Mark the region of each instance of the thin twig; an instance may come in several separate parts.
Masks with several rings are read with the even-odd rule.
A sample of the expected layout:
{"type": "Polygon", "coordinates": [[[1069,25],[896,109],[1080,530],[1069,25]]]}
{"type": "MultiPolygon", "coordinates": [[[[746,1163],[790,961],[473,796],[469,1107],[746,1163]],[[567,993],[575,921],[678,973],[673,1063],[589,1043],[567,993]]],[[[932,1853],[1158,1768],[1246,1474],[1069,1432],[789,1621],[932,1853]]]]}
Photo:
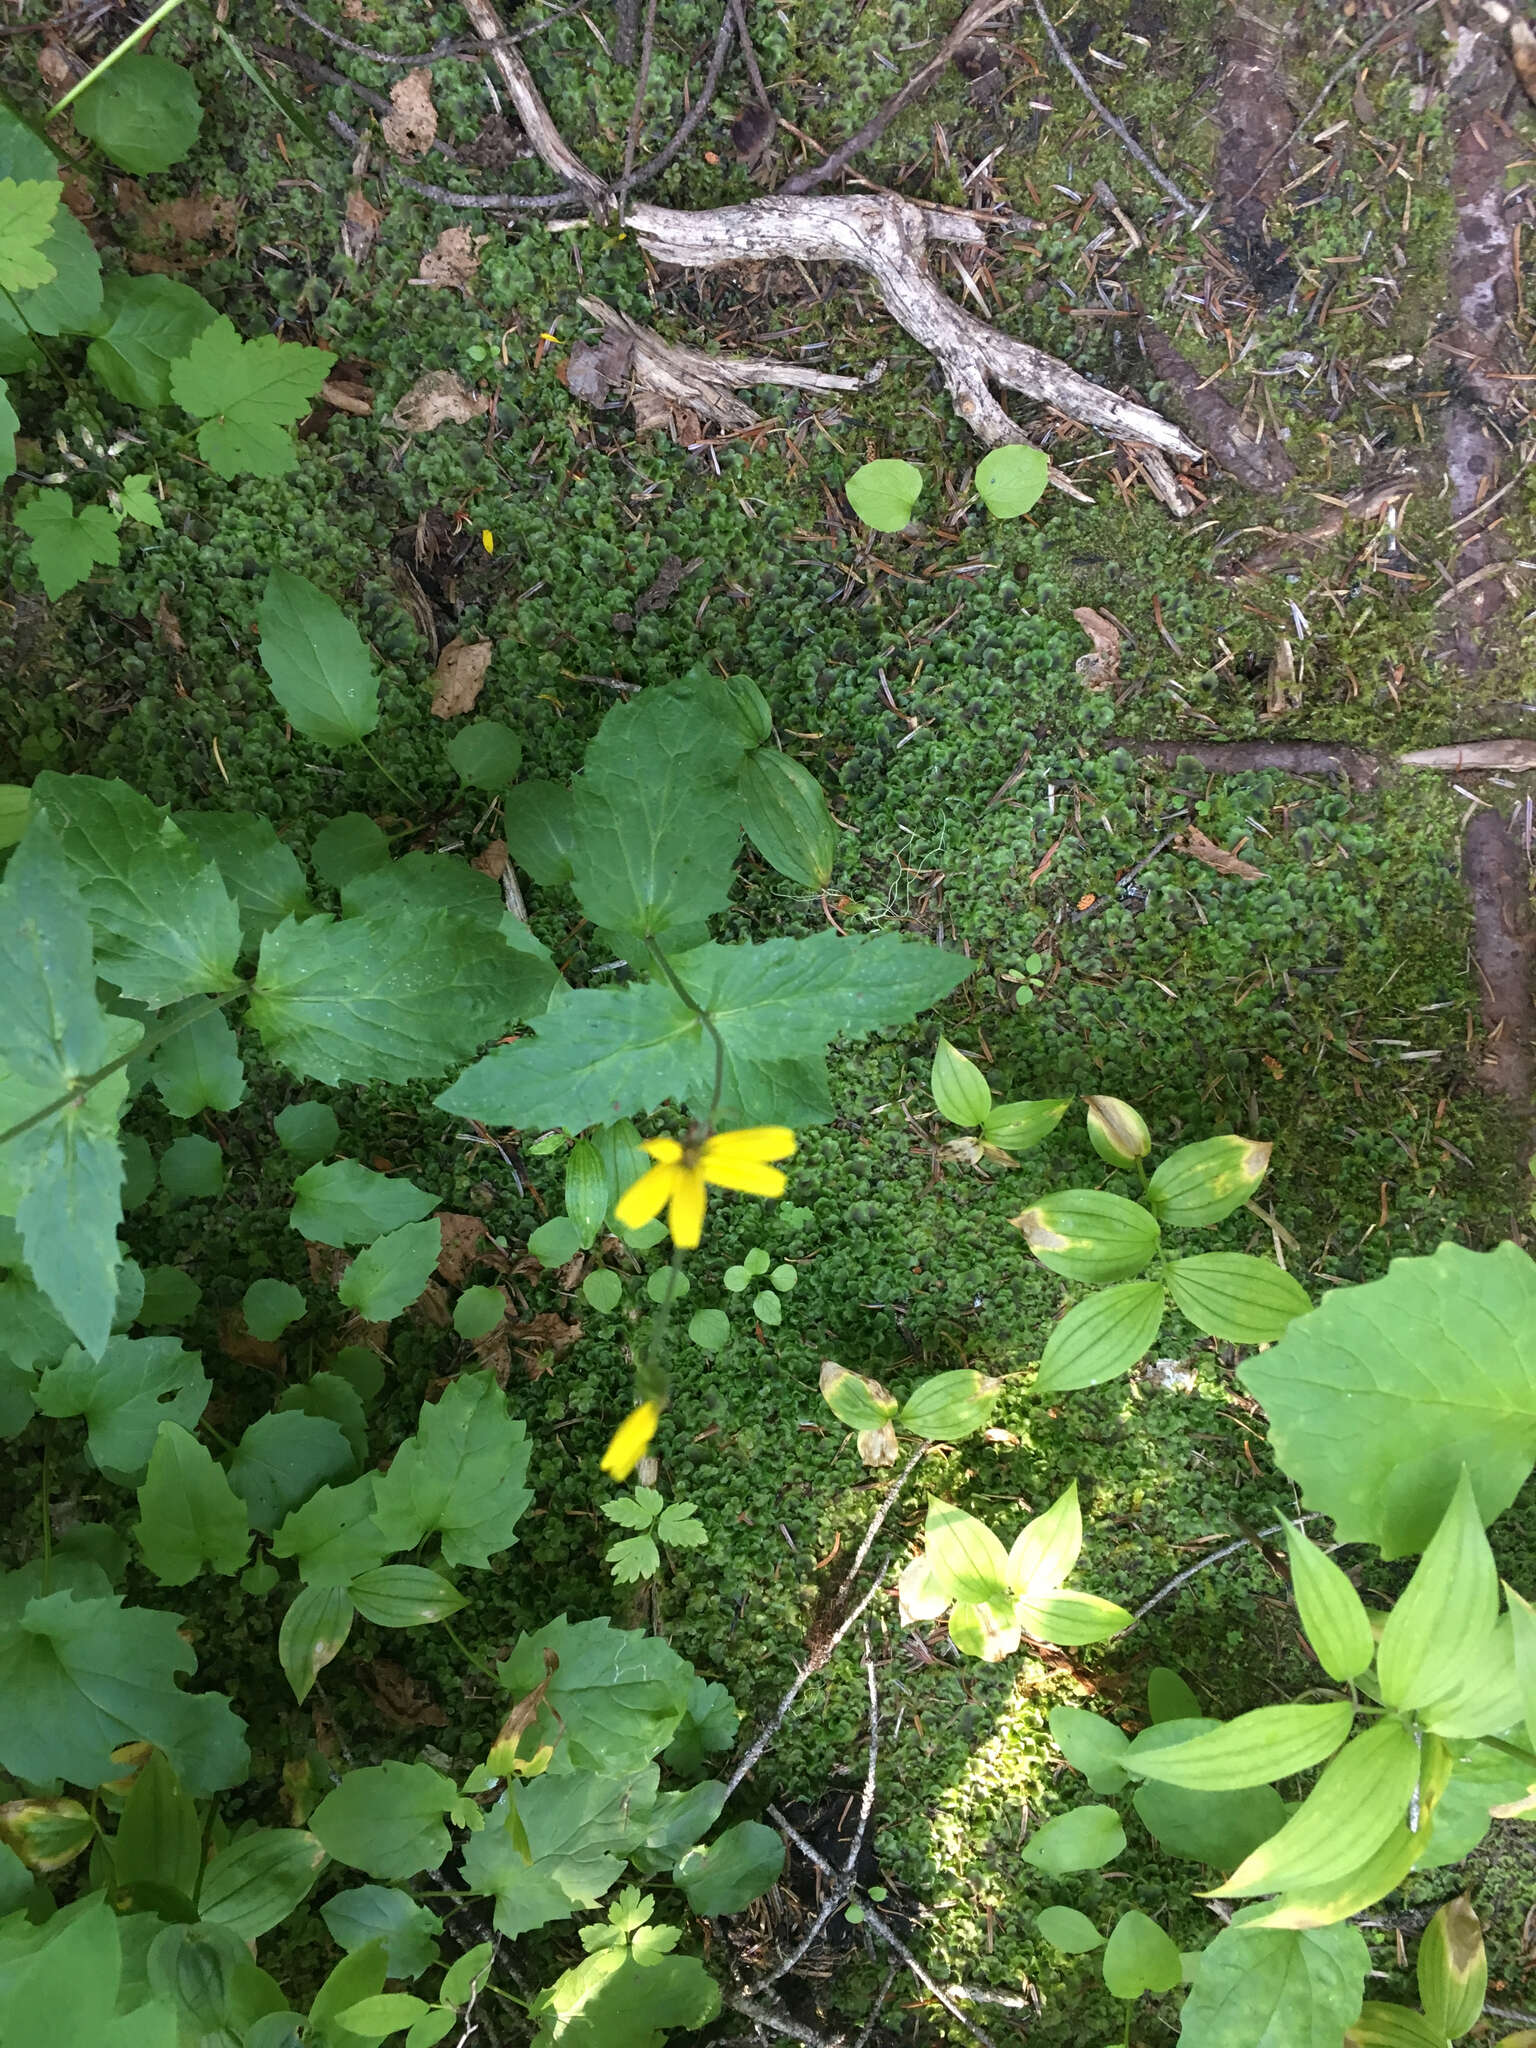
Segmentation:
{"type": "Polygon", "coordinates": [[[908,1481],[922,1459],[932,1447],[931,1440],[924,1440],[914,1450],[884,1498],[852,1561],[843,1582],[845,1590],[851,1587],[890,1514],[901,1499],[908,1481]]]}
{"type": "Polygon", "coordinates": [[[775,110],[764,83],[746,18],[744,0],[731,0],[731,12],[742,49],[743,60],[755,95],[760,105],[771,114],[775,110]]]}
{"type": "Polygon", "coordinates": [[[620,190],[619,197],[655,180],[679,155],[698,127],[714,98],[734,34],[731,11],[728,6],[717,34],[706,75],[697,97],[672,138],[656,155],[637,168],[620,190]]]}
{"type": "Polygon", "coordinates": [[[1148,173],[1166,195],[1176,203],[1185,214],[1192,215],[1199,210],[1164,173],[1131,134],[1123,122],[1110,111],[1098,97],[1062,41],[1041,0],[1031,0],[1057,59],[1067,71],[1097,116],[1116,136],[1129,153],[1148,173]]]}
{"type": "MultiPolygon", "coordinates": [[[[1133,1612],[1133,1622],[1137,1621],[1202,1571],[1252,1545],[1257,1539],[1284,1534],[1288,1525],[1281,1523],[1259,1530],[1256,1537],[1243,1536],[1206,1555],[1177,1574],[1133,1612]]],[[[1296,1522],[1301,1523],[1319,1519],[1315,1513],[1297,1515],[1296,1522]]]]}
{"type": "Polygon", "coordinates": [[[985,25],[1014,4],[1016,0],[973,0],[933,56],[908,79],[853,136],[837,147],[822,163],[796,172],[780,189],[786,195],[804,195],[841,173],[848,163],[878,140],[894,119],[928,88],[945,69],[958,49],[985,25]]]}
{"type": "Polygon", "coordinates": [[[653,55],[657,0],[647,0],[636,86],[625,142],[622,183],[627,187],[633,173],[635,157],[653,55]]]}
{"type": "MultiPolygon", "coordinates": [[[[405,55],[381,51],[355,42],[320,22],[292,0],[278,0],[278,4],[288,13],[337,47],[383,67],[416,68],[446,60],[477,61],[487,53],[488,44],[480,38],[440,38],[430,51],[405,55]]],[[[548,27],[580,11],[578,3],[566,6],[502,40],[512,44],[524,42],[548,27]]]]}
{"type": "MultiPolygon", "coordinates": [[[[463,210],[496,211],[549,211],[565,204],[580,201],[583,195],[568,187],[552,194],[527,195],[515,194],[464,194],[409,178],[390,168],[385,174],[404,189],[448,207],[463,210]]],[[[331,130],[355,149],[361,143],[361,134],[333,112],[326,116],[331,130]]]]}
{"type": "Polygon", "coordinates": [[[900,1962],[892,1963],[871,2010],[854,2044],[854,2048],[867,2048],[900,1969],[900,1962]]]}
{"type": "Polygon", "coordinates": [[[732,2010],[753,2021],[756,2027],[770,2029],[781,2037],[806,2044],[806,2048],[841,2048],[843,2036],[825,2036],[787,2015],[764,2009],[751,1995],[726,1989],[722,1991],[723,2002],[732,2010]]]}

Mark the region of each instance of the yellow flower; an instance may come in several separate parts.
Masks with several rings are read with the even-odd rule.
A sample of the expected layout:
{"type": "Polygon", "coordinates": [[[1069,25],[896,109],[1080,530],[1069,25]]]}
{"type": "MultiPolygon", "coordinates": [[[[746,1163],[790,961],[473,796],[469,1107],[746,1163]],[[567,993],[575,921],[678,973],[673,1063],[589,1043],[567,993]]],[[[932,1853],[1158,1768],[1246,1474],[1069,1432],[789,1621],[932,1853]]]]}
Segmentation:
{"type": "Polygon", "coordinates": [[[484,549],[489,555],[494,549],[494,537],[491,529],[487,528],[481,531],[481,541],[484,549]]]}
{"type": "Polygon", "coordinates": [[[614,1434],[601,1461],[601,1470],[618,1481],[626,1480],[649,1448],[659,1421],[661,1410],[656,1401],[646,1401],[631,1412],[614,1434]]]}
{"type": "Polygon", "coordinates": [[[796,1148],[795,1136],[789,1128],[772,1126],[717,1134],[686,1145],[668,1137],[648,1141],[643,1148],[656,1163],[620,1197],[613,1214],[626,1229],[637,1230],[667,1209],[669,1228],[675,1245],[688,1250],[699,1245],[706,1205],[706,1185],[772,1198],[784,1194],[786,1175],[769,1162],[792,1156],[796,1148]]]}

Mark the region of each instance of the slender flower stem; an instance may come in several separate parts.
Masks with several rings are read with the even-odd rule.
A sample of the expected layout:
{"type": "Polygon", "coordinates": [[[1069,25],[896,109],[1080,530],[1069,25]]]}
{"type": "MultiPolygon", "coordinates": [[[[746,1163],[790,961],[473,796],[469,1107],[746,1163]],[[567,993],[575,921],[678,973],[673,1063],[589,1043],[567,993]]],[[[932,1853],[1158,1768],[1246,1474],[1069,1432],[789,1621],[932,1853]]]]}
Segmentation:
{"type": "Polygon", "coordinates": [[[447,1635],[467,1661],[483,1675],[499,1686],[502,1682],[496,1670],[467,1646],[452,1625],[451,1621],[444,1617],[441,1625],[447,1635]]]}
{"type": "Polygon", "coordinates": [[[46,1596],[51,1590],[52,1552],[51,1495],[51,1475],[53,1440],[53,1432],[46,1419],[43,1423],[41,1486],[41,1574],[42,1592],[46,1596]]]}
{"type": "Polygon", "coordinates": [[[375,767],[396,790],[410,802],[416,801],[413,794],[382,762],[365,740],[360,740],[358,744],[363,752],[375,767]]]}
{"type": "Polygon", "coordinates": [[[62,112],[111,68],[182,4],[182,0],[163,0],[161,4],[98,64],[51,108],[47,117],[49,121],[62,112]]]}
{"type": "Polygon", "coordinates": [[[707,1129],[712,1129],[722,1099],[725,1055],[724,1042],[711,1015],[690,993],[680,980],[667,956],[653,938],[647,937],[647,948],[663,975],[679,998],[698,1019],[714,1045],[715,1063],[713,1091],[706,1123],[707,1129]]]}

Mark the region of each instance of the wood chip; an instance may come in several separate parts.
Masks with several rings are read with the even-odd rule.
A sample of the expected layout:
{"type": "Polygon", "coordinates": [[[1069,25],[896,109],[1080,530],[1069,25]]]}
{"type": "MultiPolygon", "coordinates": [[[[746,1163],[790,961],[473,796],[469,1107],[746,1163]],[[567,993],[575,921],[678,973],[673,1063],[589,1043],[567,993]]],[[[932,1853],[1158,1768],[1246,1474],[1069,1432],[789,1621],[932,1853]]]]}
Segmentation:
{"type": "Polygon", "coordinates": [[[428,432],[445,423],[463,424],[482,416],[489,410],[489,396],[474,392],[456,372],[435,370],[421,377],[398,402],[391,417],[393,424],[411,433],[428,432]]]}
{"type": "Polygon", "coordinates": [[[436,288],[458,289],[465,292],[477,274],[480,263],[479,251],[490,241],[489,235],[474,236],[467,227],[457,226],[445,229],[439,235],[433,248],[422,256],[414,282],[436,288]]]}
{"type": "Polygon", "coordinates": [[[1172,840],[1174,850],[1194,858],[1223,876],[1247,880],[1262,879],[1264,872],[1217,844],[1196,827],[1192,826],[1172,840]]]}
{"type": "Polygon", "coordinates": [[[1077,659],[1076,670],[1079,677],[1089,691],[1099,691],[1118,680],[1122,631],[1112,618],[1090,607],[1074,608],[1073,615],[1091,642],[1093,651],[1077,659]]]}
{"type": "Polygon", "coordinates": [[[427,68],[418,68],[407,73],[395,83],[390,92],[391,112],[382,118],[381,129],[385,142],[397,156],[408,160],[423,156],[431,147],[437,135],[438,118],[431,94],[431,74],[427,68]]]}
{"type": "Polygon", "coordinates": [[[443,719],[461,716],[472,708],[480,696],[494,649],[494,642],[467,643],[456,637],[442,649],[432,679],[436,687],[430,708],[433,716],[443,719]]]}
{"type": "Polygon", "coordinates": [[[373,410],[372,392],[366,387],[337,378],[326,378],[321,387],[320,396],[331,408],[359,417],[371,416],[373,410]]]}
{"type": "Polygon", "coordinates": [[[1501,739],[1423,749],[1398,754],[1398,765],[1455,772],[1473,772],[1498,770],[1525,772],[1536,768],[1536,742],[1528,740],[1501,739]]]}

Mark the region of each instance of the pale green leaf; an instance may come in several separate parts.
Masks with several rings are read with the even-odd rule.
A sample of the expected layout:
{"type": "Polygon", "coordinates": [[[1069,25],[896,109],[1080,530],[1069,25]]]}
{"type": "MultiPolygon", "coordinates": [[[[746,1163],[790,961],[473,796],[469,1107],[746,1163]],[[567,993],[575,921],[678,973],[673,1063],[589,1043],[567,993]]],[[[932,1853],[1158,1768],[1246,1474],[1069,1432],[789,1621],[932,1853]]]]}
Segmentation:
{"type": "Polygon", "coordinates": [[[406,1225],[424,1221],[436,1206],[438,1199],[404,1178],[382,1174],[348,1159],[310,1168],[295,1181],[295,1202],[288,1221],[306,1240],[338,1247],[369,1243],[406,1225]]]}
{"type": "Polygon", "coordinates": [[[992,1091],[985,1077],[970,1058],[956,1049],[947,1038],[941,1035],[931,1064],[930,1085],[936,1107],[947,1122],[963,1128],[978,1126],[984,1121],[992,1107],[992,1091]]]}
{"type": "Polygon", "coordinates": [[[651,2048],[677,2029],[696,2030],[716,2018],[720,2010],[720,1990],[702,1963],[693,1957],[651,1953],[641,1960],[639,1940],[632,1949],[613,1947],[591,1954],[536,1998],[531,2014],[542,2023],[533,2048],[617,2048],[651,2048]]]}
{"type": "Polygon", "coordinates": [[[1068,1279],[1090,1282],[1123,1281],[1141,1271],[1159,1247],[1159,1225],[1148,1210],[1124,1197],[1096,1190],[1070,1189],[1047,1197],[1009,1220],[1022,1231],[1034,1255],[1044,1266],[1068,1279]]]}
{"type": "Polygon", "coordinates": [[[135,1338],[112,1336],[98,1360],[76,1347],[40,1378],[35,1395],[39,1412],[57,1418],[81,1416],[87,1423],[89,1451],[96,1464],[126,1483],[134,1483],[148,1466],[161,1423],[170,1422],[187,1431],[196,1427],[211,1392],[198,1355],[184,1350],[175,1338],[135,1338]]]}
{"type": "Polygon", "coordinates": [[[160,500],[153,489],[153,478],[147,473],[136,473],[123,476],[117,495],[120,510],[125,517],[155,529],[163,529],[164,521],[160,508],[160,500]]]}
{"type": "Polygon", "coordinates": [[[140,1518],[134,1529],[148,1568],[162,1585],[185,1585],[207,1566],[220,1575],[231,1576],[243,1567],[250,1547],[246,1507],[204,1445],[175,1421],[163,1421],[138,1496],[140,1518]]]}
{"type": "Polygon", "coordinates": [[[400,1446],[387,1472],[377,1479],[375,1519],[389,1549],[411,1549],[428,1534],[440,1533],[445,1562],[487,1568],[491,1553],[506,1550],[515,1540],[516,1525],[533,1498],[524,1483],[530,1454],[524,1422],[509,1417],[506,1397],[488,1370],[455,1378],[437,1402],[423,1407],[416,1433],[400,1446]]]}
{"type": "Polygon", "coordinates": [[[288,1680],[296,1702],[303,1704],[321,1670],[334,1660],[346,1642],[356,1610],[345,1588],[329,1582],[303,1585],[286,1610],[278,1636],[279,1663],[288,1680]]]}
{"type": "Polygon", "coordinates": [[[18,182],[10,177],[0,178],[0,290],[12,294],[52,282],[58,274],[42,250],[52,234],[54,218],[62,197],[62,188],[56,176],[18,182]]]}
{"type": "MultiPolygon", "coordinates": [[[[522,1635],[498,1673],[515,1699],[531,1693],[548,1678],[548,1688],[530,1730],[530,1750],[547,1743],[558,1748],[580,1770],[636,1770],[674,1739],[690,1706],[695,1682],[692,1668],[665,1644],[638,1632],[614,1629],[605,1618],[571,1624],[562,1617],[532,1635],[522,1635]],[[545,1649],[553,1650],[559,1662],[552,1675],[546,1669],[545,1649]]],[[[728,1695],[713,1704],[730,1710],[728,1695]]]]}
{"type": "Polygon", "coordinates": [[[1421,1937],[1416,1962],[1417,1982],[1424,2013],[1434,2035],[1456,2039],[1471,2030],[1483,2014],[1488,1981],[1488,1966],[1481,1924],[1468,1896],[1462,1896],[1439,1907],[1421,1937]]]}
{"type": "Polygon", "coordinates": [[[371,2041],[388,2034],[405,2030],[432,2010],[426,2001],[408,1993],[378,1993],[363,1999],[337,2014],[338,2024],[350,2034],[367,2037],[371,2041]]]}
{"type": "Polygon", "coordinates": [[[1060,1646],[1081,1646],[1105,1641],[1132,1625],[1133,1618],[1126,1609],[1097,1595],[1070,1589],[1030,1596],[1021,1596],[1014,1604],[1014,1615],[1021,1628],[1036,1640],[1060,1646]]]}
{"type": "Polygon", "coordinates": [[[408,1225],[376,1239],[357,1255],[342,1278],[338,1290],[340,1300],[368,1322],[388,1322],[420,1297],[432,1275],[441,1252],[442,1226],[437,1217],[408,1225]]]}
{"type": "Polygon", "coordinates": [[[1036,1926],[1042,1937],[1061,1953],[1078,1954],[1090,1952],[1104,1946],[1104,1937],[1084,1914],[1074,1909],[1060,1906],[1042,1908],[1036,1915],[1036,1926]]]}
{"type": "Polygon", "coordinates": [[[202,122],[202,108],[190,72],[168,59],[136,50],[118,61],[74,101],[74,121],[81,134],[98,146],[120,169],[139,175],[164,171],[182,160],[192,148],[202,122]]]}
{"type": "Polygon", "coordinates": [[[1035,1390],[1042,1395],[1053,1395],[1120,1377],[1138,1363],[1154,1342],[1164,1314],[1164,1290],[1162,1280],[1131,1280],[1095,1291],[1070,1309],[1053,1328],[1047,1342],[1035,1390]]]}
{"type": "Polygon", "coordinates": [[[336,359],[329,351],[279,341],[269,334],[243,342],[228,317],[220,316],[192,341],[186,353],[170,366],[171,397],[190,415],[205,422],[197,434],[198,451],[216,474],[227,479],[245,474],[280,477],[297,464],[297,449],[288,428],[305,413],[336,359]]]}
{"type": "Polygon", "coordinates": [[[1285,1705],[1252,1710],[1209,1732],[1166,1746],[1147,1737],[1162,1737],[1160,1728],[1136,1738],[1127,1754],[1126,1767],[1135,1775],[1202,1790],[1233,1790],[1277,1781],[1323,1761],[1347,1739],[1355,1711],[1350,1701],[1333,1703],[1285,1705]]]}
{"type": "Polygon", "coordinates": [[[94,375],[119,401],[142,408],[159,407],[170,401],[170,366],[217,316],[211,304],[186,283],[155,273],[140,276],[121,270],[105,279],[100,330],[87,351],[87,362],[94,375]]]}
{"type": "Polygon", "coordinates": [[[1426,1709],[1456,1688],[1486,1648],[1499,1612],[1499,1581],[1470,1477],[1464,1468],[1449,1506],[1411,1578],[1382,1627],[1377,1648],[1377,1676],[1380,1698],[1388,1707],[1426,1709]]]}
{"type": "Polygon", "coordinates": [[[995,1534],[982,1521],[947,1502],[930,1498],[924,1535],[925,1552],[931,1580],[952,1599],[978,1605],[993,1601],[1006,1605],[1010,1602],[1008,1554],[995,1534]]]}
{"type": "Polygon", "coordinates": [[[355,626],[332,599],[308,579],[284,568],[271,571],[258,608],[261,662],[277,700],[292,725],[305,736],[329,747],[356,744],[379,723],[379,681],[369,654],[355,626]]]}
{"type": "Polygon", "coordinates": [[[992,449],[978,464],[975,473],[975,483],[978,494],[994,517],[1005,520],[1017,518],[1032,509],[1046,488],[1049,475],[1049,460],[1042,450],[1022,443],[1011,443],[992,449]]]}
{"type": "Polygon", "coordinates": [[[1207,1226],[1223,1219],[1247,1201],[1264,1177],[1273,1144],[1227,1134],[1181,1148],[1163,1160],[1154,1172],[1145,1192],[1148,1205],[1164,1224],[1179,1228],[1207,1226]]]}
{"type": "Polygon", "coordinates": [[[464,1879],[470,1889],[495,1898],[494,1925],[502,1935],[516,1936],[594,1905],[623,1873],[623,1857],[644,1838],[657,1787],[658,1770],[652,1765],[629,1772],[548,1772],[531,1780],[515,1781],[488,1816],[484,1830],[469,1841],[464,1850],[464,1879]],[[509,1823],[514,1813],[523,1841],[519,1843],[509,1823]]]}
{"type": "Polygon", "coordinates": [[[1272,1261],[1241,1253],[1209,1253],[1171,1259],[1166,1266],[1166,1281],[1174,1305],[1201,1332],[1231,1342],[1248,1344],[1271,1343],[1283,1336],[1291,1320],[1310,1311],[1311,1303],[1300,1283],[1272,1261]]]}
{"type": "Polygon", "coordinates": [[[1273,1930],[1245,1925],[1240,1919],[1215,1937],[1200,1954],[1198,1971],[1180,2015],[1180,2048],[1338,2048],[1343,2032],[1359,2012],[1370,1953],[1358,1928],[1339,1926],[1302,1932],[1273,1930]]]}
{"type": "Polygon", "coordinates": [[[1444,1244],[1430,1257],[1395,1258],[1383,1279],[1329,1291],[1317,1309],[1291,1326],[1278,1346],[1239,1367],[1239,1381],[1266,1408],[1277,1462],[1300,1485],[1305,1503],[1332,1518],[1339,1541],[1373,1541],[1389,1559],[1425,1548],[1467,1467],[1485,1524],[1511,1504],[1536,1460],[1536,1262],[1510,1242],[1487,1253],[1444,1244]]]}
{"type": "Polygon", "coordinates": [[[105,506],[87,505],[76,510],[68,493],[55,487],[40,490],[14,513],[14,523],[31,537],[29,556],[49,600],[56,600],[88,579],[96,566],[119,566],[118,515],[105,506]]]}
{"type": "Polygon", "coordinates": [[[1140,1911],[1132,1910],[1122,1914],[1111,1933],[1102,1962],[1103,1978],[1112,1997],[1131,2001],[1146,1993],[1162,1993],[1178,1988],[1182,1977],[1182,1959],[1178,1947],[1158,1924],[1140,1911]]]}
{"type": "Polygon", "coordinates": [[[1080,1555],[1084,1535],[1075,1480],[1049,1508],[1026,1524],[1012,1545],[1007,1560],[1007,1585],[1013,1594],[1036,1596],[1056,1591],[1066,1583],[1080,1555]]]}
{"type": "Polygon", "coordinates": [[[149,1074],[171,1115],[188,1120],[209,1109],[221,1112],[233,1110],[244,1097],[246,1082],[235,1033],[223,1011],[199,996],[189,1004],[186,1020],[164,1041],[150,1063],[149,1074]]]}
{"type": "Polygon", "coordinates": [[[285,1920],[309,1893],[327,1857],[314,1835],[298,1828],[261,1828],[236,1840],[216,1855],[203,1871],[197,1909],[201,1920],[231,1929],[242,1942],[252,1942],[285,1920]]]}
{"type": "Polygon", "coordinates": [[[661,1560],[657,1544],[649,1534],[638,1534],[616,1541],[607,1548],[603,1555],[619,1585],[636,1583],[652,1578],[659,1572],[661,1560]]]}
{"type": "Polygon", "coordinates": [[[451,1844],[444,1816],[460,1817],[464,1803],[452,1781],[427,1764],[391,1761],[379,1766],[349,1771],[311,1816],[311,1829],[331,1856],[380,1880],[405,1879],[442,1862],[451,1844]]]}
{"type": "Polygon", "coordinates": [[[1337,1882],[1374,1853],[1402,1823],[1419,1780],[1420,1750],[1405,1724],[1387,1716],[1350,1741],[1323,1770],[1314,1788],[1286,1824],[1252,1853],[1217,1891],[1216,1896],[1248,1896],[1322,1887],[1337,1882]]]}
{"type": "Polygon", "coordinates": [[[850,474],[845,485],[848,501],[856,516],[865,524],[880,532],[899,533],[909,524],[923,489],[923,474],[914,464],[899,458],[881,458],[861,465],[850,474]]]}
{"type": "Polygon", "coordinates": [[[1084,1774],[1092,1790],[1101,1794],[1113,1794],[1123,1789],[1129,1779],[1120,1764],[1130,1740],[1113,1721],[1087,1710],[1063,1705],[1051,1709],[1048,1719],[1051,1735],[1069,1764],[1084,1774]]]}
{"type": "Polygon", "coordinates": [[[1127,1842],[1118,1814],[1109,1806],[1090,1805],[1073,1809],[1034,1829],[1021,1852],[1024,1861],[1053,1875],[1101,1868],[1121,1854],[1127,1842]]]}
{"type": "Polygon", "coordinates": [[[1286,1534],[1293,1590],[1302,1627],[1325,1672],[1342,1683],[1358,1677],[1370,1666],[1375,1654],[1375,1641],[1370,1618],[1355,1588],[1341,1568],[1314,1543],[1299,1524],[1286,1523],[1286,1534]]]}

